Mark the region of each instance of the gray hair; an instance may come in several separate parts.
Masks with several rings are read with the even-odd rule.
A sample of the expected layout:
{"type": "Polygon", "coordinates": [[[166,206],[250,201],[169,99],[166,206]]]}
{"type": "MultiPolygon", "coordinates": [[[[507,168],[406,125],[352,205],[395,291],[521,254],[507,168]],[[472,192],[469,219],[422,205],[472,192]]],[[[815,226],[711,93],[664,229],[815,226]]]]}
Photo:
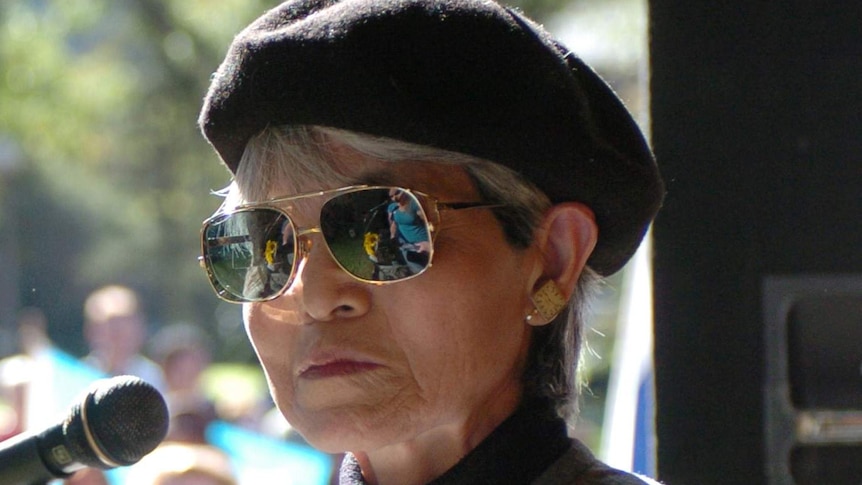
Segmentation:
{"type": "MultiPolygon", "coordinates": [[[[430,161],[455,164],[463,167],[474,183],[483,201],[504,206],[493,210],[509,243],[516,248],[524,249],[530,245],[536,228],[552,203],[540,189],[507,167],[485,160],[459,153],[337,129],[314,126],[283,126],[267,128],[249,141],[238,167],[234,181],[228,189],[224,206],[230,207],[246,201],[263,200],[269,195],[275,180],[305,179],[348,183],[348,179],[333,167],[330,147],[333,142],[348,147],[367,156],[386,161],[430,161]]],[[[530,350],[523,380],[526,398],[546,399],[554,404],[559,415],[570,422],[577,416],[579,394],[584,382],[580,373],[586,312],[601,278],[590,268],[586,268],[580,276],[576,290],[567,307],[550,324],[534,328],[530,350]]]]}

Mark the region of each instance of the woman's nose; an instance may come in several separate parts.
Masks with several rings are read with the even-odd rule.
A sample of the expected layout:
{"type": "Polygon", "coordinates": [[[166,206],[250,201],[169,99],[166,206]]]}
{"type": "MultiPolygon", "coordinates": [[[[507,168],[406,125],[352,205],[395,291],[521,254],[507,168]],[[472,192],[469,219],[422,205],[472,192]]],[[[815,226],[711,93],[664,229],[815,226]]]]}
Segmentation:
{"type": "Polygon", "coordinates": [[[348,274],[336,263],[326,247],[320,234],[306,236],[302,242],[305,256],[298,266],[295,278],[296,291],[305,312],[315,321],[328,321],[340,318],[355,318],[368,312],[371,306],[371,286],[357,280],[348,274]]]}

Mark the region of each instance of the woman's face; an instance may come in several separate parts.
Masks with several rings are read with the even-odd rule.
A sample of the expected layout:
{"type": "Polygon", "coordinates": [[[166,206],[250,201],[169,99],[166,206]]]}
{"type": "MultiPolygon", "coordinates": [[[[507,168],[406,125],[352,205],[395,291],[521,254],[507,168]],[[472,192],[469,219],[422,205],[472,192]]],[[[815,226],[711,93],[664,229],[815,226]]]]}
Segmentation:
{"type": "MultiPolygon", "coordinates": [[[[491,211],[484,209],[442,211],[432,267],[412,280],[380,286],[355,281],[334,263],[318,233],[310,236],[310,253],[300,265],[292,286],[281,296],[269,302],[246,304],[243,311],[246,328],[265,371],[275,403],[288,420],[312,445],[327,451],[370,450],[448,427],[483,427],[482,420],[500,420],[513,410],[521,395],[521,376],[529,344],[529,327],[523,323],[528,310],[530,250],[514,250],[507,242],[491,211]]],[[[479,201],[471,181],[462,169],[443,164],[378,162],[343,149],[336,169],[361,184],[371,174],[383,174],[395,184],[427,193],[444,202],[479,201]]],[[[322,201],[318,200],[298,208],[298,226],[315,225],[322,201]]],[[[274,196],[336,187],[316,182],[301,182],[296,186],[280,185],[274,196]]]]}

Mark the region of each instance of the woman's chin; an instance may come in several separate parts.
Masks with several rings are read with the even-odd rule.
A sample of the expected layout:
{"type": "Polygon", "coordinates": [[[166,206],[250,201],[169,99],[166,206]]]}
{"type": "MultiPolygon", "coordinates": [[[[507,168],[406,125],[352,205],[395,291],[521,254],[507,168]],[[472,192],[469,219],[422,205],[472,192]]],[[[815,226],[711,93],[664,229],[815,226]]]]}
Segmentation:
{"type": "Polygon", "coordinates": [[[367,408],[346,408],[327,412],[316,412],[308,414],[298,420],[295,428],[311,446],[318,450],[329,453],[354,452],[372,450],[406,439],[404,435],[404,426],[395,424],[401,420],[393,419],[383,419],[374,411],[367,408]]]}
{"type": "Polygon", "coordinates": [[[350,387],[341,388],[340,394],[326,398],[322,396],[298,395],[293,408],[284,414],[292,426],[316,449],[332,453],[375,449],[407,439],[417,417],[418,409],[403,402],[390,394],[388,399],[381,399],[379,395],[366,391],[360,391],[350,387]]]}

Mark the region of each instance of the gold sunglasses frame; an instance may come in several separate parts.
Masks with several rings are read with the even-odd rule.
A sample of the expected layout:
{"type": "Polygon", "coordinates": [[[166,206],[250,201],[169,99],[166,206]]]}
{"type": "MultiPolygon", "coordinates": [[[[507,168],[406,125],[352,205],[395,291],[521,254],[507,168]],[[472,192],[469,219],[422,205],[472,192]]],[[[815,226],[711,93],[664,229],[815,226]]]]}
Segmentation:
{"type": "Polygon", "coordinates": [[[483,202],[443,202],[426,193],[398,186],[372,185],[353,185],[344,187],[273,198],[259,203],[241,204],[230,210],[220,210],[202,222],[201,235],[201,254],[198,258],[199,263],[206,272],[210,284],[219,299],[232,303],[249,303],[270,301],[282,295],[293,284],[299,263],[307,257],[311,247],[308,235],[322,232],[319,212],[317,218],[317,224],[313,226],[298,227],[288,211],[282,208],[285,203],[317,197],[328,197],[321,205],[321,211],[328,202],[338,196],[356,192],[385,189],[390,192],[394,189],[409,194],[418,202],[428,229],[429,240],[428,263],[418,272],[405,277],[393,280],[368,280],[355,275],[344,266],[333,253],[328,241],[323,241],[329,255],[340,269],[357,281],[378,286],[406,281],[425,273],[432,266],[434,253],[434,244],[441,211],[472,209],[490,209],[503,207],[503,204],[491,204],[483,202]],[[281,289],[266,298],[253,300],[237,298],[219,283],[212,269],[212,263],[208,264],[207,251],[208,241],[205,234],[208,227],[213,221],[241,212],[251,211],[257,209],[268,209],[283,215],[293,228],[294,245],[297,249],[292,262],[289,276],[281,289]]]}

